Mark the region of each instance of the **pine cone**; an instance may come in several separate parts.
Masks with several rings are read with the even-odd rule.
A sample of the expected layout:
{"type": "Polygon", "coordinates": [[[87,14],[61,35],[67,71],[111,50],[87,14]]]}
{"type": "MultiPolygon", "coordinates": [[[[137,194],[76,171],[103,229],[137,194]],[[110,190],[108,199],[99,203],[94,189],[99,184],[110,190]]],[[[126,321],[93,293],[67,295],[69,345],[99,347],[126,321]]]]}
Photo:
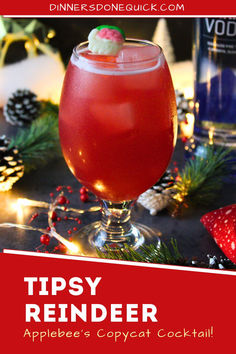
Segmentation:
{"type": "Polygon", "coordinates": [[[5,151],[7,150],[8,146],[10,143],[10,139],[8,138],[4,135],[0,136],[0,152],[5,151]]]}
{"type": "Polygon", "coordinates": [[[166,170],[166,171],[160,179],[152,188],[153,189],[158,193],[162,193],[163,191],[172,187],[174,186],[175,180],[170,170],[166,170]]]}
{"type": "Polygon", "coordinates": [[[39,114],[40,108],[41,106],[39,101],[37,101],[37,96],[29,90],[23,89],[25,90],[18,90],[12,94],[3,108],[3,112],[7,122],[13,125],[24,126],[22,125],[30,124],[39,114]]]}
{"type": "Polygon", "coordinates": [[[170,203],[175,192],[174,193],[174,188],[175,180],[171,173],[171,171],[167,170],[158,182],[151,188],[139,196],[138,201],[142,206],[149,210],[151,215],[155,215],[160,211],[166,208],[170,203]]]}
{"type": "Polygon", "coordinates": [[[10,139],[6,138],[6,136],[4,135],[0,137],[0,191],[6,191],[12,188],[12,185],[16,182],[23,176],[24,172],[24,167],[23,162],[21,159],[18,149],[15,147],[9,149],[8,147],[10,143],[10,139]]]}

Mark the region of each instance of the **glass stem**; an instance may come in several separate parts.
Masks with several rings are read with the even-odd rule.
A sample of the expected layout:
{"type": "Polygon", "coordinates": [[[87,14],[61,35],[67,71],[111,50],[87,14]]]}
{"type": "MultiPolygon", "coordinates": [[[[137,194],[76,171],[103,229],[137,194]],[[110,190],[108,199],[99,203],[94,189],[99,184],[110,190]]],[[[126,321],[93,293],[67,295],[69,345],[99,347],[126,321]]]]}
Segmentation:
{"type": "Polygon", "coordinates": [[[101,200],[102,208],[102,220],[97,224],[97,228],[95,233],[90,240],[90,243],[101,250],[106,250],[106,247],[116,248],[115,247],[122,249],[129,245],[130,247],[137,248],[143,243],[144,239],[136,226],[132,224],[130,219],[131,215],[131,208],[134,201],[127,201],[120,203],[114,203],[109,201],[101,200]]]}
{"type": "Polygon", "coordinates": [[[114,203],[107,201],[102,200],[102,215],[100,232],[104,232],[106,234],[106,238],[108,242],[124,242],[127,235],[131,232],[132,228],[130,217],[131,217],[131,207],[134,201],[128,201],[121,203],[114,203]]]}

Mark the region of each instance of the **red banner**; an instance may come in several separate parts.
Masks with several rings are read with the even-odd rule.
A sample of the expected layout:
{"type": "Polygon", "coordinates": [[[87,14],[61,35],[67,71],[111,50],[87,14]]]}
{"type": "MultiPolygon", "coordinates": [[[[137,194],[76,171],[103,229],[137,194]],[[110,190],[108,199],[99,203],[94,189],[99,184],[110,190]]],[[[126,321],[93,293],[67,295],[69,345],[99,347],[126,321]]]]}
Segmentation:
{"type": "Polygon", "coordinates": [[[149,16],[153,17],[192,16],[234,16],[236,13],[236,8],[234,3],[230,1],[226,2],[227,1],[222,2],[210,0],[206,1],[200,0],[194,2],[190,0],[162,0],[158,1],[150,0],[132,0],[128,1],[122,0],[105,0],[73,1],[63,2],[56,0],[42,0],[36,3],[28,0],[22,1],[2,1],[0,7],[0,12],[2,15],[13,16],[68,16],[91,17],[96,16],[100,17],[109,16],[149,16]]]}
{"type": "Polygon", "coordinates": [[[70,350],[85,351],[89,353],[93,351],[107,353],[114,349],[121,350],[125,353],[132,352],[141,353],[146,350],[160,353],[183,352],[217,352],[234,346],[234,321],[236,313],[233,301],[229,301],[235,290],[235,272],[138,263],[121,261],[112,261],[93,258],[48,255],[28,252],[13,251],[13,254],[0,254],[1,280],[2,287],[1,292],[1,348],[7,348],[7,353],[19,352],[28,353],[53,350],[60,354],[70,350]]]}

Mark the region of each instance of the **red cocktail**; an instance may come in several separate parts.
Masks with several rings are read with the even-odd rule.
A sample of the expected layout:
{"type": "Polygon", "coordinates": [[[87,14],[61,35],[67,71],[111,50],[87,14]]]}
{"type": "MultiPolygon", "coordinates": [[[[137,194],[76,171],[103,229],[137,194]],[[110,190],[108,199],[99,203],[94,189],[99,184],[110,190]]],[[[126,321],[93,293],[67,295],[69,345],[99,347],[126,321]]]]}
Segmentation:
{"type": "MultiPolygon", "coordinates": [[[[134,40],[127,40],[117,56],[94,55],[88,51],[87,44],[80,45],[73,52],[66,74],[61,98],[59,120],[60,136],[63,153],[69,167],[78,180],[101,199],[106,200],[105,204],[112,216],[123,213],[121,205],[125,205],[124,201],[131,201],[136,198],[159,179],[164,172],[170,160],[173,150],[175,141],[176,113],[175,95],[168,67],[161,49],[149,42],[134,40]]],[[[122,242],[116,227],[116,232],[111,235],[109,242],[104,242],[109,245],[115,242],[120,246],[124,241],[124,229],[122,233],[122,242]]],[[[101,231],[97,223],[97,234],[101,231]]],[[[129,243],[135,246],[137,240],[129,243]]],[[[115,219],[108,224],[115,224],[115,219]]],[[[117,224],[123,225],[121,219],[117,224]]],[[[98,242],[99,247],[103,246],[98,242]]]]}

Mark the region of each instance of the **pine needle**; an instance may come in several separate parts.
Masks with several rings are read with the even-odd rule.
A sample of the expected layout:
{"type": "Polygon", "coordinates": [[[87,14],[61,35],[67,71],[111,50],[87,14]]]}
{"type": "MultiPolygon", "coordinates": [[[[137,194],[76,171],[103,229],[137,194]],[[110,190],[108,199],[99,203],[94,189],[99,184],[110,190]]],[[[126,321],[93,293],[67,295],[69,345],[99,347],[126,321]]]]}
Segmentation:
{"type": "Polygon", "coordinates": [[[217,197],[217,192],[221,189],[224,182],[224,178],[229,174],[230,150],[223,147],[216,147],[208,146],[206,149],[206,155],[203,157],[196,156],[195,160],[189,160],[186,164],[183,170],[179,175],[179,180],[176,184],[175,188],[177,193],[174,197],[175,205],[180,206],[186,205],[187,207],[192,206],[205,206],[212,202],[217,197]]]}
{"type": "Polygon", "coordinates": [[[45,113],[41,117],[32,122],[31,126],[28,128],[21,129],[11,141],[9,148],[17,147],[20,153],[25,165],[25,173],[31,170],[46,164],[50,160],[54,158],[59,155],[60,151],[59,145],[58,126],[57,114],[53,113],[45,113]]]}
{"type": "Polygon", "coordinates": [[[105,252],[100,251],[102,250],[97,249],[97,253],[100,258],[106,259],[121,260],[141,262],[150,263],[164,264],[181,265],[185,265],[186,261],[179,251],[177,245],[177,241],[171,238],[171,249],[162,241],[159,247],[153,244],[149,245],[141,246],[138,251],[133,250],[130,246],[126,245],[124,249],[117,249],[106,247],[105,252]]]}
{"type": "Polygon", "coordinates": [[[58,116],[59,111],[59,107],[58,105],[53,103],[50,101],[41,101],[41,109],[40,116],[48,115],[49,114],[55,116],[56,119],[58,116]]]}

